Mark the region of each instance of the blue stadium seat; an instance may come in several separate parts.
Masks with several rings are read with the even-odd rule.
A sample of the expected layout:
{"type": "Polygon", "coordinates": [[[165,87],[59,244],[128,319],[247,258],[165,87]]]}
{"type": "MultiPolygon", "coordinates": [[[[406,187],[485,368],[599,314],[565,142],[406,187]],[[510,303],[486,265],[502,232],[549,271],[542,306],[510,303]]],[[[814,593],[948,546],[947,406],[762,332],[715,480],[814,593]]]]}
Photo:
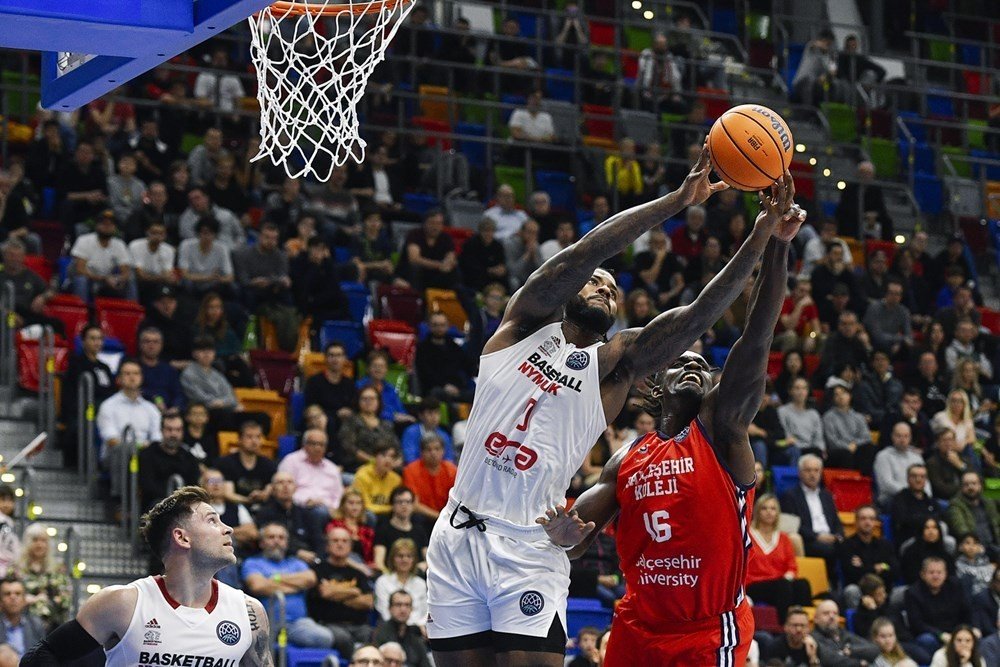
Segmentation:
{"type": "Polygon", "coordinates": [[[418,193],[405,193],[403,196],[403,207],[407,210],[422,216],[427,211],[440,205],[439,201],[433,195],[418,193]]]}
{"type": "Polygon", "coordinates": [[[551,68],[545,69],[545,95],[546,99],[570,102],[575,102],[575,85],[572,79],[574,72],[570,70],[551,68]]]}
{"type": "Polygon", "coordinates": [[[947,117],[955,117],[953,101],[952,97],[948,96],[946,92],[938,89],[933,89],[928,93],[927,102],[928,114],[947,117]]]}
{"type": "Polygon", "coordinates": [[[42,204],[41,217],[48,219],[54,217],[56,213],[57,197],[57,192],[55,188],[51,187],[42,188],[42,204]]]}
{"type": "Polygon", "coordinates": [[[572,211],[576,209],[575,186],[574,179],[569,173],[539,170],[535,172],[534,185],[536,189],[545,191],[550,195],[552,209],[566,211],[572,211]]]}
{"type": "MultiPolygon", "coordinates": [[[[456,148],[464,155],[471,166],[478,167],[484,167],[486,163],[486,143],[477,141],[464,140],[458,140],[456,148]]],[[[453,129],[455,134],[482,137],[487,137],[487,126],[476,123],[460,122],[455,124],[453,129]]]]}
{"type": "MultiPolygon", "coordinates": [[[[983,166],[974,164],[974,177],[978,179],[981,178],[981,171],[985,169],[986,173],[986,179],[994,181],[1000,180],[1000,166],[993,165],[983,166]]],[[[1000,155],[979,149],[971,149],[970,156],[989,160],[1000,161],[1000,155]]]]}
{"type": "Polygon", "coordinates": [[[327,648],[328,649],[305,648],[288,645],[286,649],[287,667],[322,667],[325,659],[330,656],[334,657],[342,664],[349,664],[339,654],[336,650],[327,648]]]}
{"type": "Polygon", "coordinates": [[[528,12],[514,12],[510,15],[516,19],[520,27],[520,37],[529,39],[537,36],[544,37],[545,31],[544,26],[547,16],[528,12]]]}
{"type": "Polygon", "coordinates": [[[785,70],[783,74],[789,89],[792,89],[792,82],[799,66],[801,61],[805,46],[804,44],[788,44],[788,57],[785,66],[785,70]]]}
{"type": "Polygon", "coordinates": [[[349,309],[352,321],[357,322],[362,322],[371,304],[371,296],[369,290],[364,284],[355,282],[342,282],[340,286],[348,300],[349,309]]]}
{"type": "MultiPolygon", "coordinates": [[[[279,461],[282,459],[288,454],[296,450],[297,438],[294,434],[279,435],[278,442],[278,448],[277,457],[279,461]]],[[[298,423],[293,420],[293,424],[298,423]]]]}
{"type": "MultiPolygon", "coordinates": [[[[304,419],[305,399],[304,392],[300,391],[293,391],[289,397],[289,406],[291,421],[292,424],[298,426],[302,424],[304,419]]],[[[280,441],[279,448],[280,450],[280,441]]]]}
{"type": "Polygon", "coordinates": [[[913,136],[915,140],[919,142],[926,141],[926,126],[920,121],[921,117],[917,112],[901,111],[897,114],[904,124],[913,136]]]}
{"type": "Polygon", "coordinates": [[[780,498],[783,494],[794,487],[799,484],[797,466],[771,466],[771,471],[775,495],[780,498]]]}
{"type": "Polygon", "coordinates": [[[364,327],[361,323],[350,321],[335,321],[331,320],[323,322],[319,335],[321,349],[325,349],[328,342],[338,340],[344,344],[349,358],[353,359],[363,352],[365,347],[365,334],[364,327]]]}
{"type": "Polygon", "coordinates": [[[526,102],[526,98],[521,95],[502,95],[500,101],[506,107],[501,110],[501,121],[506,126],[514,110],[525,106],[526,102]]]}
{"type": "MultiPolygon", "coordinates": [[[[935,158],[933,149],[925,142],[919,141],[914,144],[913,156],[914,158],[913,168],[916,173],[930,174],[931,175],[935,174],[935,158]]],[[[898,143],[900,158],[901,162],[904,166],[904,171],[908,170],[909,159],[910,155],[910,143],[904,139],[900,139],[898,143]]]]}
{"type": "Polygon", "coordinates": [[[615,278],[618,285],[624,294],[628,294],[632,290],[634,283],[634,276],[631,272],[623,271],[625,272],[616,273],[615,278]]]}
{"type": "Polygon", "coordinates": [[[882,537],[890,542],[893,540],[892,519],[889,514],[880,514],[879,519],[881,522],[882,537]]]}
{"type": "Polygon", "coordinates": [[[961,56],[961,60],[963,64],[975,67],[981,66],[981,54],[980,47],[968,44],[963,44],[959,46],[961,56]]]}
{"type": "Polygon", "coordinates": [[[611,623],[612,611],[602,605],[599,600],[588,598],[569,598],[567,602],[567,632],[569,637],[575,637],[582,627],[591,626],[603,629],[611,623]]]}
{"type": "Polygon", "coordinates": [[[735,35],[738,34],[738,24],[736,11],[731,9],[715,9],[712,14],[712,31],[728,33],[735,35]]]}
{"type": "Polygon", "coordinates": [[[921,212],[933,215],[939,214],[943,210],[944,203],[943,190],[941,180],[931,174],[918,173],[915,175],[914,190],[914,194],[921,212]]]}
{"type": "Polygon", "coordinates": [[[336,264],[343,264],[349,262],[352,256],[350,248],[339,246],[333,246],[333,258],[336,264]]]}

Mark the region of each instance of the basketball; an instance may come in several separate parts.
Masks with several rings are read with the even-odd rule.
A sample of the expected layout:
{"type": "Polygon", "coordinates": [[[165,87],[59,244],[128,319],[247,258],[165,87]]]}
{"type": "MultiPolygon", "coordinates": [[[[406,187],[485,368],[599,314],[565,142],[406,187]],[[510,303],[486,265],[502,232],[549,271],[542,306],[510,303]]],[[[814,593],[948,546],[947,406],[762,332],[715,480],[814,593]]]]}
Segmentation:
{"type": "Polygon", "coordinates": [[[790,164],[793,152],[793,138],[788,125],[775,111],[763,106],[748,104],[732,108],[716,120],[708,134],[708,147],[712,164],[720,178],[734,188],[745,191],[753,191],[765,188],[781,177],[790,164]]]}

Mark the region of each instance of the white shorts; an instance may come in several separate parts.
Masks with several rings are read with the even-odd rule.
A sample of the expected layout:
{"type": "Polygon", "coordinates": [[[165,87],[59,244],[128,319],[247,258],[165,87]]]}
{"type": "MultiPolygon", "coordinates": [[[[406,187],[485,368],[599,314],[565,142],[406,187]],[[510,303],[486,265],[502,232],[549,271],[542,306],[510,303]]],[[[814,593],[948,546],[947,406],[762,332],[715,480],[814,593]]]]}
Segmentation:
{"type": "MultiPolygon", "coordinates": [[[[426,628],[430,639],[446,639],[490,631],[542,638],[547,636],[557,615],[565,633],[570,564],[565,551],[547,540],[525,541],[501,535],[487,522],[486,533],[474,528],[455,528],[451,526],[452,501],[441,513],[434,526],[427,555],[428,567],[427,577],[429,613],[426,628]]],[[[455,521],[460,524],[465,517],[460,514],[455,521]]]]}

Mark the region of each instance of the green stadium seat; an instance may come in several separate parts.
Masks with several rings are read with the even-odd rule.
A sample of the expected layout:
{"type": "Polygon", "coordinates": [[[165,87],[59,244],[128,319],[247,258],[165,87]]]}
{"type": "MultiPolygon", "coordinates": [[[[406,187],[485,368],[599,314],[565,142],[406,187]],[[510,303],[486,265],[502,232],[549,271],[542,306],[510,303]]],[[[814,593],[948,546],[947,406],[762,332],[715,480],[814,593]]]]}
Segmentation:
{"type": "Polygon", "coordinates": [[[628,49],[636,51],[641,51],[652,46],[653,36],[651,31],[647,29],[633,26],[625,26],[624,30],[625,34],[625,44],[628,49]]]}
{"type": "Polygon", "coordinates": [[[852,107],[845,104],[832,102],[822,102],[821,109],[828,119],[831,130],[832,139],[837,142],[853,142],[857,140],[857,126],[856,115],[852,107]]]}
{"type": "Polygon", "coordinates": [[[866,141],[865,147],[870,156],[879,177],[890,179],[899,175],[899,155],[896,144],[890,140],[872,137],[866,141]]]}
{"type": "MultiPolygon", "coordinates": [[[[498,121],[498,109],[481,104],[479,98],[471,97],[462,97],[460,111],[463,122],[473,123],[489,127],[491,119],[495,127],[498,121]]],[[[481,98],[488,102],[498,102],[497,96],[490,93],[486,93],[481,98]]]]}
{"type": "Polygon", "coordinates": [[[955,48],[953,43],[943,40],[929,40],[929,55],[931,60],[950,63],[954,61],[955,53],[955,48]]]}
{"type": "Polygon", "coordinates": [[[980,119],[970,119],[965,122],[970,126],[966,131],[967,140],[970,147],[986,149],[986,142],[984,129],[988,124],[986,120],[980,119]]]}
{"type": "Polygon", "coordinates": [[[747,34],[750,39],[765,40],[770,40],[771,18],[769,14],[757,13],[752,12],[747,14],[745,19],[747,34]]]}
{"type": "MultiPolygon", "coordinates": [[[[968,178],[972,178],[972,164],[964,160],[955,159],[950,161],[955,170],[957,176],[968,178]]],[[[938,150],[941,156],[948,155],[964,156],[968,154],[968,151],[960,147],[948,146],[940,146],[938,150]]],[[[951,174],[950,170],[943,166],[939,173],[944,174],[951,174]]]]}
{"type": "Polygon", "coordinates": [[[984,481],[984,490],[983,495],[988,498],[991,498],[995,500],[1000,500],[1000,478],[986,478],[984,481]]]}
{"type": "Polygon", "coordinates": [[[498,165],[494,167],[495,188],[502,184],[508,184],[514,189],[516,201],[523,206],[526,202],[526,197],[528,189],[526,170],[522,167],[515,167],[502,165],[498,165]]]}

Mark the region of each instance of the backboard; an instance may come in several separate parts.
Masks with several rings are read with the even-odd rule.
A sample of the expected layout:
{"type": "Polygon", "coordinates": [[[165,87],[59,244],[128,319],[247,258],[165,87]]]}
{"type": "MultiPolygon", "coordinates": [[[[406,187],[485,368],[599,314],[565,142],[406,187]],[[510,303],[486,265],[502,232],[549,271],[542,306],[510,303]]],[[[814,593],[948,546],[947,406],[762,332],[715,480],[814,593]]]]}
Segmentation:
{"type": "Polygon", "coordinates": [[[0,47],[42,51],[42,107],[65,112],[80,107],[268,6],[274,0],[0,0],[0,47]]]}

